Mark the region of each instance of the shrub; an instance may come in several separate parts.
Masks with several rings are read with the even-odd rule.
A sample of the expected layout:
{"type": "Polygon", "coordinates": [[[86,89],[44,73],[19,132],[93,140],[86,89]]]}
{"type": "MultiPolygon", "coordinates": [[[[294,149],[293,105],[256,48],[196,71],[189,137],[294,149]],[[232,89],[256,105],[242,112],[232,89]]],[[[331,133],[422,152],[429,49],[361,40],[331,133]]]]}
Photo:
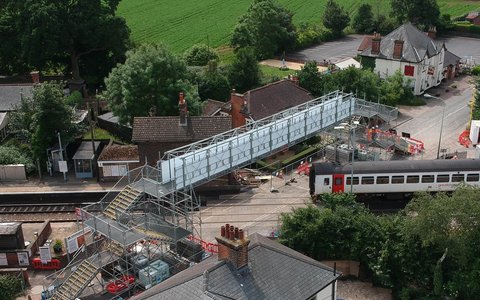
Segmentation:
{"type": "Polygon", "coordinates": [[[83,98],[80,92],[79,91],[75,91],[65,99],[68,105],[74,107],[74,106],[78,106],[82,104],[83,98]]]}
{"type": "Polygon", "coordinates": [[[0,165],[17,164],[21,164],[25,165],[26,173],[31,174],[36,171],[36,167],[30,153],[23,151],[19,148],[15,146],[0,146],[0,165]]]}
{"type": "Polygon", "coordinates": [[[217,53],[212,49],[208,46],[204,44],[197,44],[194,45],[184,53],[185,62],[190,66],[203,66],[207,65],[210,60],[218,60],[219,58],[217,53]]]}
{"type": "Polygon", "coordinates": [[[15,299],[17,295],[21,292],[22,288],[21,281],[17,278],[13,276],[9,275],[0,275],[0,299],[5,300],[11,300],[15,299]]]}
{"type": "Polygon", "coordinates": [[[477,76],[479,76],[480,74],[480,65],[476,65],[478,66],[473,67],[471,71],[471,74],[477,76]]]}
{"type": "Polygon", "coordinates": [[[61,240],[59,239],[57,239],[54,244],[53,247],[55,253],[61,253],[62,251],[63,244],[61,240]]]}

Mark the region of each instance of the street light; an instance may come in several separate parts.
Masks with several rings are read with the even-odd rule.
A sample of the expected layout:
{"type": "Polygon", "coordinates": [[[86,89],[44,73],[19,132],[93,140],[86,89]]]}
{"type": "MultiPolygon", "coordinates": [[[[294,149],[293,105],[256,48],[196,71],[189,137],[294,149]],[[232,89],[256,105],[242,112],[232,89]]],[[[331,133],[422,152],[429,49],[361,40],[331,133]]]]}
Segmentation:
{"type": "Polygon", "coordinates": [[[425,92],[424,97],[429,98],[437,99],[442,101],[443,105],[442,115],[440,133],[438,142],[437,155],[437,159],[439,159],[440,155],[441,140],[442,136],[444,119],[445,114],[445,110],[446,104],[444,99],[426,93],[425,92]]]}
{"type": "Polygon", "coordinates": [[[352,149],[351,164],[351,168],[350,187],[350,193],[354,194],[353,193],[353,185],[354,179],[353,181],[354,170],[353,166],[354,162],[355,146],[355,130],[359,123],[358,121],[353,121],[352,124],[346,123],[342,123],[338,125],[340,126],[335,126],[334,129],[341,130],[343,130],[348,129],[350,134],[350,140],[352,149]]]}

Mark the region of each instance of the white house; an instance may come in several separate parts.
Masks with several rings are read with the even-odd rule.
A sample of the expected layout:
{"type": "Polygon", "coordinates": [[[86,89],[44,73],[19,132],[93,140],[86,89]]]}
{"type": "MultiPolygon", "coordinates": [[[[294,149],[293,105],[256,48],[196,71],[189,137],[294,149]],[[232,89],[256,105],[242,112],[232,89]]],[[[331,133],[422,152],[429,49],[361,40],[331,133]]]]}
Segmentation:
{"type": "Polygon", "coordinates": [[[371,45],[368,43],[361,43],[369,45],[359,54],[362,58],[362,64],[366,64],[368,60],[374,59],[375,65],[374,70],[382,79],[392,75],[399,69],[402,74],[411,79],[412,88],[415,95],[423,94],[427,89],[439,85],[451,68],[452,61],[447,65],[445,61],[446,53],[448,57],[459,58],[447,50],[444,43],[434,40],[435,34],[435,28],[430,28],[429,33],[424,33],[410,23],[406,23],[384,37],[377,33],[372,37],[368,37],[371,41],[371,45]]]}

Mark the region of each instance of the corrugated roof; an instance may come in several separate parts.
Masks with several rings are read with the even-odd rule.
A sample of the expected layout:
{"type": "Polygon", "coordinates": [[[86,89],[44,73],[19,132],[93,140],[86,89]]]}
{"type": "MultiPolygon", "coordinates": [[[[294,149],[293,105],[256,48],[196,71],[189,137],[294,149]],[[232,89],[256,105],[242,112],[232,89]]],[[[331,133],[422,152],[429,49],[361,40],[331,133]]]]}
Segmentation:
{"type": "Polygon", "coordinates": [[[104,148],[101,153],[98,159],[99,162],[110,161],[139,161],[138,146],[134,145],[109,145],[104,148]]]}
{"type": "Polygon", "coordinates": [[[371,54],[371,46],[365,49],[360,55],[365,56],[376,57],[393,60],[394,44],[395,40],[400,40],[404,41],[403,48],[403,54],[400,60],[412,62],[419,62],[423,60],[425,56],[431,57],[440,53],[444,43],[434,41],[423,32],[410,23],[406,23],[396,29],[381,39],[380,48],[380,53],[377,55],[371,54]]]}
{"type": "Polygon", "coordinates": [[[217,116],[188,116],[186,126],[180,125],[180,120],[179,116],[166,116],[164,117],[136,117],[134,120],[132,141],[137,142],[143,142],[147,141],[156,142],[190,142],[202,140],[218,134],[220,134],[231,129],[231,117],[217,116]]]}
{"type": "MultiPolygon", "coordinates": [[[[78,148],[73,157],[74,160],[79,159],[86,159],[84,160],[93,159],[94,155],[92,147],[92,142],[90,141],[83,141],[78,148]]],[[[100,141],[95,141],[94,140],[95,150],[97,150],[100,145],[100,141]]]]}
{"type": "Polygon", "coordinates": [[[33,84],[20,84],[14,85],[0,84],[0,111],[12,111],[14,106],[20,104],[22,95],[25,97],[31,98],[33,95],[33,84]]]}
{"type": "Polygon", "coordinates": [[[247,113],[255,120],[259,120],[272,115],[288,108],[296,106],[312,100],[314,97],[306,90],[289,80],[281,80],[259,88],[248,91],[243,96],[247,103],[247,113]]]}
{"type": "Polygon", "coordinates": [[[248,267],[238,270],[228,263],[218,260],[217,256],[213,256],[202,262],[170,278],[147,291],[133,298],[137,300],[144,299],[154,300],[169,299],[306,299],[317,293],[338,278],[339,274],[334,275],[332,269],[312,259],[274,241],[255,233],[249,236],[251,241],[248,253],[248,267]]]}

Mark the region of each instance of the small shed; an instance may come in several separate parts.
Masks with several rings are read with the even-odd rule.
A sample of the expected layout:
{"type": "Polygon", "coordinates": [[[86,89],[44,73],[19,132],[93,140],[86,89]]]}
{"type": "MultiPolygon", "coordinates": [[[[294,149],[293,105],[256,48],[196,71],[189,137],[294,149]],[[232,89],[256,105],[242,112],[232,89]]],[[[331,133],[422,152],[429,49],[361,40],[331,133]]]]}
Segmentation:
{"type": "Polygon", "coordinates": [[[138,146],[134,145],[120,145],[108,144],[102,151],[98,159],[99,173],[101,180],[106,181],[114,181],[119,179],[126,174],[131,170],[140,166],[140,163],[138,151],[138,146]]]}
{"type": "Polygon", "coordinates": [[[0,223],[0,250],[9,250],[24,249],[25,247],[23,232],[22,228],[22,224],[18,222],[9,222],[5,223],[0,223]]]}
{"type": "Polygon", "coordinates": [[[94,150],[91,141],[82,141],[82,142],[73,157],[75,169],[76,178],[93,178],[96,174],[96,160],[97,156],[100,146],[101,142],[97,141],[94,142],[94,150]]]}

